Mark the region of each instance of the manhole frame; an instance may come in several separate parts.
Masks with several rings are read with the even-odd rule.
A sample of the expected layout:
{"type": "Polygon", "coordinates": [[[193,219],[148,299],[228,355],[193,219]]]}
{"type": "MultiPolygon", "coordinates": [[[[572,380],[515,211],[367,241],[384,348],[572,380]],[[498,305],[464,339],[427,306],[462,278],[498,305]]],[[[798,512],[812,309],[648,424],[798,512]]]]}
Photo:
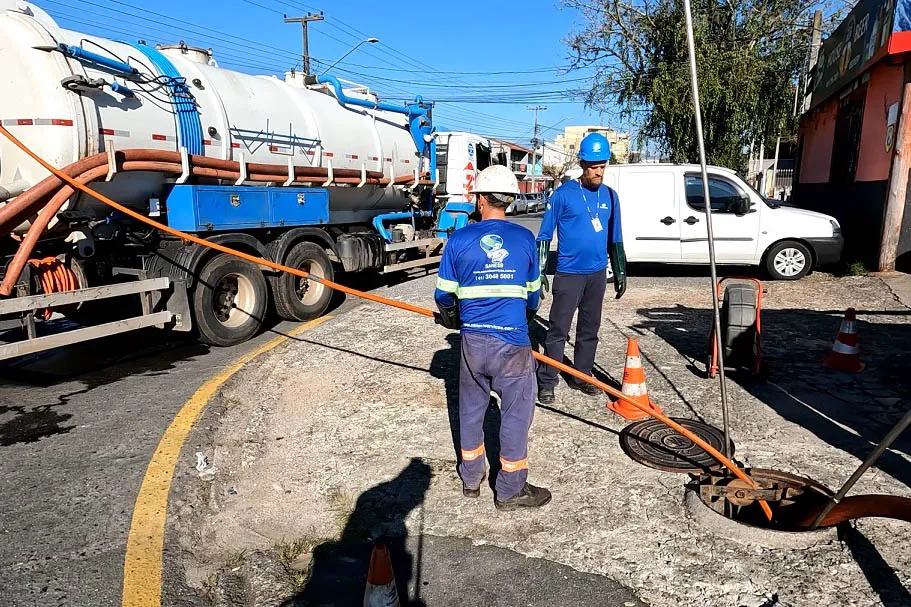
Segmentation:
{"type": "MultiPolygon", "coordinates": [[[[658,420],[650,418],[630,423],[622,429],[618,438],[622,451],[634,461],[651,468],[667,472],[690,474],[706,473],[720,469],[721,464],[698,446],[658,420]],[[705,460],[693,460],[675,453],[671,448],[650,442],[646,437],[640,437],[634,433],[640,428],[646,428],[653,426],[656,431],[669,432],[687,441],[690,447],[697,449],[697,456],[701,456],[705,460]],[[658,462],[648,458],[641,447],[644,443],[652,446],[652,452],[664,451],[681,461],[680,465],[658,462]],[[687,462],[691,463],[691,467],[683,467],[687,462]]],[[[717,449],[723,452],[723,430],[704,422],[687,418],[670,418],[687,429],[691,431],[717,449]]],[[[733,456],[735,449],[734,441],[730,441],[730,455],[733,456]]]]}
{"type": "MultiPolygon", "coordinates": [[[[688,482],[684,488],[684,504],[686,512],[692,519],[717,536],[743,544],[772,549],[806,549],[838,541],[838,526],[801,531],[781,530],[757,526],[730,518],[719,512],[703,500],[698,488],[698,483],[688,482]]],[[[749,474],[778,473],[798,479],[830,496],[835,494],[830,489],[813,479],[775,469],[752,468],[745,471],[749,474]]]]}

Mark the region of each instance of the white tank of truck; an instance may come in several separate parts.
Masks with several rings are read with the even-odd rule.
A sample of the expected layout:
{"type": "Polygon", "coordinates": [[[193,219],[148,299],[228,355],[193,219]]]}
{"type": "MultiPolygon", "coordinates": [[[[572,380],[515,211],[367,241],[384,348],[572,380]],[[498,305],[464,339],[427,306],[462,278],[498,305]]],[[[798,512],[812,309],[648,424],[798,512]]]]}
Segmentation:
{"type": "MultiPolygon", "coordinates": [[[[109,149],[144,148],[187,152],[220,159],[265,164],[381,172],[386,176],[401,177],[429,167],[420,135],[415,133],[414,116],[387,110],[368,89],[326,78],[320,83],[289,72],[284,78],[251,75],[220,68],[210,52],[181,45],[157,48],[120,42],[64,29],[36,5],[19,0],[0,0],[0,119],[5,127],[41,156],[59,168],[109,149]]],[[[404,209],[409,201],[403,187],[370,185],[362,187],[330,187],[330,223],[367,221],[379,213],[404,209]]],[[[7,140],[0,137],[0,206],[49,174],[7,140]]],[[[112,182],[98,182],[93,187],[122,202],[143,209],[160,194],[165,177],[160,173],[119,174],[112,182]]],[[[80,195],[63,210],[100,211],[99,204],[80,195]]],[[[23,223],[16,231],[23,232],[29,223],[23,223]]]]}

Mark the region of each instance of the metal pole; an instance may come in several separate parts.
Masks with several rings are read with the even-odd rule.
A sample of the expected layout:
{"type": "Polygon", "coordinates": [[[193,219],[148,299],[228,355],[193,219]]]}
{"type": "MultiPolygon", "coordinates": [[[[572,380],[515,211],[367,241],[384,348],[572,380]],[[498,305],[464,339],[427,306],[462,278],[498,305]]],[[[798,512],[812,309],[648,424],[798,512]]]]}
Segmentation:
{"type": "Polygon", "coordinates": [[[536,183],[535,174],[535,167],[537,159],[536,149],[538,144],[538,110],[547,110],[547,106],[539,106],[529,107],[525,109],[534,111],[534,128],[532,142],[532,147],[533,151],[532,156],[531,181],[531,193],[535,193],[535,187],[536,183]]]}
{"type": "Polygon", "coordinates": [[[775,190],[777,183],[777,167],[779,156],[780,138],[781,140],[780,134],[776,140],[775,154],[772,167],[771,188],[770,195],[774,198],[775,194],[775,190]]]}
{"type": "Polygon", "coordinates": [[[716,291],[717,277],[711,206],[700,104],[694,43],[694,34],[690,3],[689,0],[683,0],[687,32],[687,42],[689,58],[691,82],[699,153],[703,184],[709,253],[713,310],[714,316],[714,329],[718,359],[724,435],[724,453],[726,457],[730,458],[729,416],[724,363],[723,341],[721,333],[720,312],[718,299],[716,291]]]}
{"type": "Polygon", "coordinates": [[[301,21],[302,31],[302,50],[303,54],[302,59],[302,66],[304,75],[310,75],[310,63],[308,39],[308,21],[301,21]]]}
{"type": "Polygon", "coordinates": [[[881,456],[892,444],[898,437],[911,423],[911,409],[910,409],[889,432],[880,443],[862,464],[857,469],[816,518],[810,528],[814,530],[829,513],[845,496],[848,492],[860,478],[881,456]]]}

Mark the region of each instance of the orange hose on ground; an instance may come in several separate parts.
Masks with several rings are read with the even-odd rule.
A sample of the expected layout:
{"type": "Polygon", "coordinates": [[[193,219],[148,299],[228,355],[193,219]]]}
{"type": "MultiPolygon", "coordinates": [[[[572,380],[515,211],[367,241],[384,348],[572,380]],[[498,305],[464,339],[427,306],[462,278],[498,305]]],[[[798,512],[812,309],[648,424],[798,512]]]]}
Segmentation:
{"type": "MultiPolygon", "coordinates": [[[[356,290],[334,282],[310,274],[302,270],[289,267],[209,241],[191,234],[185,233],[153,220],[112,200],[80,183],[53,166],[37,155],[1,125],[0,132],[24,152],[49,171],[71,186],[91,196],[113,208],[137,220],[183,240],[237,257],[258,265],[316,281],[335,290],[364,299],[430,317],[435,315],[428,309],[356,290]]],[[[734,475],[748,483],[753,488],[758,488],[754,481],[733,462],[696,435],[662,414],[655,412],[614,388],[544,355],[534,352],[535,358],[588,383],[652,416],[692,441],[731,471],[734,475]]],[[[760,500],[760,504],[768,519],[772,520],[772,511],[766,501],[760,500]]]]}

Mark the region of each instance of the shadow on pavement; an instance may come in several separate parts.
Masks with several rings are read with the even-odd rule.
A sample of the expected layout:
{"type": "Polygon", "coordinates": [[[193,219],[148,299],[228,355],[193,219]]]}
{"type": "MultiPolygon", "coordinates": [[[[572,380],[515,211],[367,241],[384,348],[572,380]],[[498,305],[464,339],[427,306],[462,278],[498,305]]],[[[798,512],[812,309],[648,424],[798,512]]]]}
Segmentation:
{"type": "MultiPolygon", "coordinates": [[[[432,472],[430,466],[419,458],[412,458],[409,464],[393,479],[370,488],[359,496],[354,509],[349,517],[339,540],[321,544],[314,550],[311,576],[303,591],[285,603],[286,606],[303,605],[346,606],[363,604],[365,587],[373,543],[382,539],[389,547],[396,584],[402,605],[416,607],[425,604],[418,599],[409,601],[407,591],[414,566],[420,572],[421,565],[407,549],[408,535],[405,520],[412,511],[422,506],[431,481],[432,472]]],[[[422,559],[419,551],[416,559],[422,559]]]]}
{"type": "Polygon", "coordinates": [[[70,432],[76,425],[64,425],[74,414],[59,412],[55,408],[67,405],[72,398],[132,377],[151,377],[169,374],[180,362],[193,360],[209,352],[209,347],[182,336],[151,329],[128,334],[124,334],[11,360],[0,365],[0,391],[5,391],[6,396],[0,398],[0,415],[5,419],[0,425],[0,446],[34,442],[46,437],[70,432]],[[48,388],[69,382],[78,382],[79,388],[63,394],[55,394],[50,402],[33,402],[40,399],[34,396],[13,401],[9,388],[20,387],[19,394],[31,394],[26,388],[48,388]]]}
{"type": "Polygon", "coordinates": [[[911,605],[911,595],[896,573],[881,556],[875,547],[860,530],[855,527],[849,525],[840,527],[840,537],[848,547],[854,559],[859,565],[871,587],[879,597],[884,607],[900,607],[911,605]]]}
{"type": "MultiPolygon", "coordinates": [[[[786,420],[804,427],[825,442],[862,460],[907,410],[911,400],[911,376],[906,372],[911,366],[911,324],[881,323],[860,319],[856,322],[862,359],[869,365],[860,375],[825,369],[821,363],[833,344],[844,314],[842,310],[818,311],[803,309],[762,311],[762,333],[763,356],[770,363],[771,375],[769,384],[756,383],[747,372],[728,373],[728,378],[742,386],[786,420]]],[[[705,360],[712,311],[708,309],[698,309],[678,305],[668,308],[641,309],[636,312],[645,319],[632,327],[634,331],[654,333],[691,361],[705,360]]],[[[906,485],[911,486],[911,466],[899,455],[887,451],[876,466],[906,485]]],[[[911,455],[911,436],[898,438],[892,449],[911,455]]],[[[859,316],[881,318],[907,315],[905,311],[869,313],[858,311],[859,316]]],[[[693,362],[692,371],[704,378],[705,365],[693,362]]]]}

